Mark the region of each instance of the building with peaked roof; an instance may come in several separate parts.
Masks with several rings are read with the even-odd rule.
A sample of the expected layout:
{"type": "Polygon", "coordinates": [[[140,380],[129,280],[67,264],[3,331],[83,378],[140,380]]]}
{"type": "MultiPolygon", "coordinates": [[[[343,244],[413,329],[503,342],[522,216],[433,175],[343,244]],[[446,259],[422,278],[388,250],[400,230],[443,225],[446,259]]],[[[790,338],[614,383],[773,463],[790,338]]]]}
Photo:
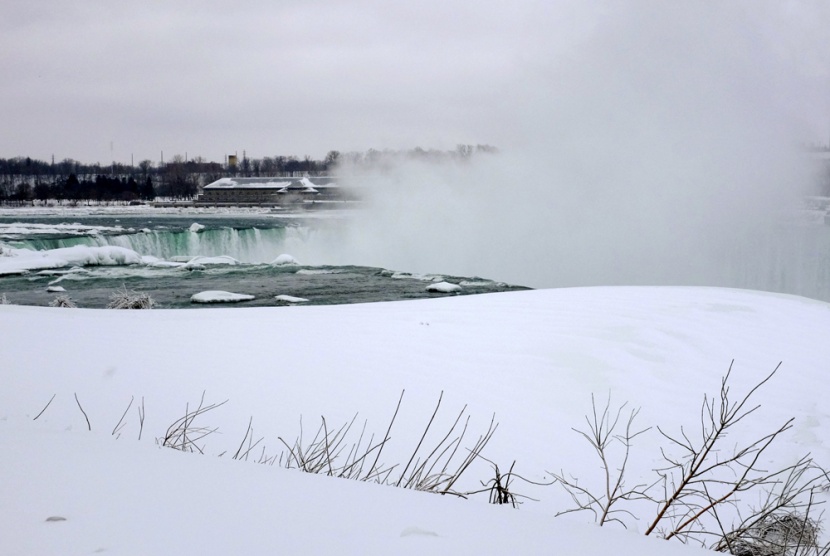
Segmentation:
{"type": "Polygon", "coordinates": [[[295,205],[309,203],[342,202],[351,200],[337,184],[333,176],[295,178],[291,177],[264,177],[254,178],[230,177],[222,178],[205,186],[195,200],[195,204],[218,205],[295,205]]]}

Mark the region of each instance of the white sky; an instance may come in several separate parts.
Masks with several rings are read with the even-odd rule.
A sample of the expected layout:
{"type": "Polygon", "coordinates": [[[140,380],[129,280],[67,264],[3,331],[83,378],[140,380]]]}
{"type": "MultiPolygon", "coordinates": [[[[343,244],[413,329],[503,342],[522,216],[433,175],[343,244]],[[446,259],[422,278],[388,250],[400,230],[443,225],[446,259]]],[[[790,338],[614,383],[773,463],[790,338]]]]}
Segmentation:
{"type": "MultiPolygon", "coordinates": [[[[179,154],[221,161],[225,154],[245,150],[252,158],[288,154],[323,157],[328,150],[364,150],[370,148],[452,148],[458,143],[488,143],[507,149],[521,145],[537,115],[555,102],[561,68],[586,65],[586,81],[577,86],[589,96],[602,87],[608,61],[596,53],[616,52],[612,60],[629,57],[643,67],[654,55],[658,72],[673,72],[688,57],[740,45],[733,60],[738,78],[744,67],[765,68],[776,82],[775,101],[790,107],[807,140],[827,142],[830,125],[827,96],[830,11],[824,1],[703,3],[595,2],[519,0],[515,2],[477,1],[394,3],[377,0],[343,1],[151,1],[128,5],[102,1],[9,0],[0,5],[0,157],[25,156],[107,162],[167,158],[179,154]],[[673,28],[680,27],[680,42],[672,42],[673,28]]],[[[700,82],[722,85],[724,63],[701,68],[700,82]]],[[[647,79],[633,72],[629,84],[657,95],[647,79]]]]}

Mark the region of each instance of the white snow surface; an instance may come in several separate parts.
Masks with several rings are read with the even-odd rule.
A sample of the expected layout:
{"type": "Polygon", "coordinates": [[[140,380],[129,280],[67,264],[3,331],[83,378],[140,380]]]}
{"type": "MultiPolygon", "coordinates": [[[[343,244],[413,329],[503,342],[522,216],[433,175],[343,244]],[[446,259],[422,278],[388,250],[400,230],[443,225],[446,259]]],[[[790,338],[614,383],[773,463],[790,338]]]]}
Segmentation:
{"type": "Polygon", "coordinates": [[[196,233],[203,231],[205,228],[205,226],[201,224],[194,222],[194,224],[193,222],[189,228],[190,233],[191,232],[196,233]]]}
{"type": "Polygon", "coordinates": [[[255,299],[254,295],[234,293],[220,290],[209,290],[207,291],[200,292],[191,296],[191,302],[196,303],[222,303],[247,301],[255,299]]]}
{"type": "MultiPolygon", "coordinates": [[[[331,429],[357,416],[368,421],[367,431],[382,436],[402,389],[406,392],[384,460],[405,463],[443,391],[436,429],[441,435],[466,403],[473,437],[484,431],[494,412],[499,428],[483,455],[534,480],[549,478],[546,470],[571,472],[590,484],[598,481],[599,467],[589,447],[570,428],[583,426],[593,395],[642,408],[637,422],[671,431],[695,429],[704,393],[717,394],[721,378],[734,358],[731,387],[736,396],[757,383],[782,361],[780,370],[753,400],[762,405],[730,438],[730,443],[768,433],[792,416],[796,423],[767,453],[763,463],[781,467],[807,452],[826,467],[830,461],[830,408],[826,400],[830,304],[793,296],[714,288],[656,287],[605,287],[528,291],[398,302],[331,306],[134,311],[82,310],[2,305],[3,368],[0,392],[0,537],[3,554],[266,554],[559,554],[645,556],[705,554],[701,549],[643,536],[636,521],[627,532],[613,526],[595,527],[587,514],[553,515],[571,505],[559,489],[515,484],[516,491],[540,499],[515,509],[487,505],[485,494],[466,500],[315,475],[216,456],[237,450],[250,420],[268,455],[280,452],[279,435],[291,443],[299,432],[300,416],[310,437],[324,415],[331,429]],[[205,455],[181,453],[155,445],[170,423],[196,404],[204,391],[206,402],[230,401],[204,417],[203,425],[220,429],[205,439],[205,455]],[[143,398],[147,416],[140,430],[136,406],[143,398]],[[117,434],[111,434],[133,396],[134,402],[117,434]],[[54,395],[54,400],[36,421],[32,420],[54,395]],[[91,433],[77,404],[89,415],[91,433]]],[[[630,464],[631,485],[660,464],[660,437],[654,429],[636,438],[630,464]]],[[[490,476],[487,463],[476,462],[462,481],[471,489],[490,476]]]]}

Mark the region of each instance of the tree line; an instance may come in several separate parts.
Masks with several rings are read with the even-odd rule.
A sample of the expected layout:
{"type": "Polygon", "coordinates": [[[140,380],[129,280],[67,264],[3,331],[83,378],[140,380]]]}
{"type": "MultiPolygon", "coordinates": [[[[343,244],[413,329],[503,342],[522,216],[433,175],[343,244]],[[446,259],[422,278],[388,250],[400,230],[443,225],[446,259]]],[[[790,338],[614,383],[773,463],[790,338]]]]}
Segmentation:
{"type": "Polygon", "coordinates": [[[117,163],[107,165],[83,163],[69,158],[49,162],[28,157],[0,158],[0,204],[28,204],[35,201],[86,202],[126,203],[136,201],[151,201],[157,198],[185,200],[194,198],[203,186],[224,177],[281,177],[303,175],[324,175],[336,172],[339,166],[347,166],[352,169],[367,169],[388,164],[403,158],[442,162],[447,161],[464,161],[476,154],[497,152],[497,148],[486,145],[459,145],[453,150],[425,150],[418,147],[410,150],[376,150],[342,153],[335,150],[329,151],[321,161],[307,155],[302,157],[280,155],[260,158],[232,157],[222,163],[210,161],[197,157],[191,159],[178,155],[166,162],[140,161],[137,165],[117,163]]]}

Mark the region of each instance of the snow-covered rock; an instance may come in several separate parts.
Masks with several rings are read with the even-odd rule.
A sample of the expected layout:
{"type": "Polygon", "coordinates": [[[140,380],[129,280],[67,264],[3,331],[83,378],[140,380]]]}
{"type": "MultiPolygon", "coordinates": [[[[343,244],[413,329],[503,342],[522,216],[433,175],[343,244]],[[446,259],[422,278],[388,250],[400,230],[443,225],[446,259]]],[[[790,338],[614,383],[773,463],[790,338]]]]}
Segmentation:
{"type": "Polygon", "coordinates": [[[234,266],[239,264],[239,261],[229,256],[222,255],[222,256],[207,257],[199,256],[191,259],[183,266],[188,269],[203,269],[207,266],[218,265],[227,265],[234,266]]]}
{"type": "Polygon", "coordinates": [[[427,286],[426,290],[430,292],[443,293],[456,293],[461,291],[461,286],[444,281],[433,283],[427,286]]]}
{"type": "Polygon", "coordinates": [[[273,260],[270,264],[275,266],[290,265],[295,265],[299,264],[297,260],[290,254],[280,254],[277,258],[273,260]]]}

